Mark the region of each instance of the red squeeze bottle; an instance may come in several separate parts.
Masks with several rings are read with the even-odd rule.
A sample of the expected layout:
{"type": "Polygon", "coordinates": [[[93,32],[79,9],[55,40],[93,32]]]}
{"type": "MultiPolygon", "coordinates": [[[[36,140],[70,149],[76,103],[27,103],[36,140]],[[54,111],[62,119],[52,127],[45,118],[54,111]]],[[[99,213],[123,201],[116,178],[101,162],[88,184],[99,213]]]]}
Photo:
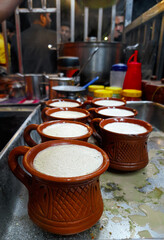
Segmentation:
{"type": "Polygon", "coordinates": [[[132,89],[141,90],[141,63],[137,62],[138,51],[136,49],[134,53],[131,57],[130,57],[127,63],[127,70],[124,81],[123,85],[123,89],[132,89]],[[134,59],[134,61],[130,61],[132,60],[133,57],[134,59]]]}

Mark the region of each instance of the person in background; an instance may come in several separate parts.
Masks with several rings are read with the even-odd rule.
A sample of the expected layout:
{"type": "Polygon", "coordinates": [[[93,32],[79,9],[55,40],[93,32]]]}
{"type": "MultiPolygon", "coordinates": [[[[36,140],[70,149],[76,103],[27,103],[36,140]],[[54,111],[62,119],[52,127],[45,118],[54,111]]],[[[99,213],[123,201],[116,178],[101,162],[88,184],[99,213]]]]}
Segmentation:
{"type": "MultiPolygon", "coordinates": [[[[5,69],[6,67],[6,61],[5,48],[5,44],[3,35],[1,25],[0,23],[0,66],[4,67],[5,69]]],[[[8,21],[7,22],[6,26],[7,30],[7,34],[8,46],[9,62],[10,64],[10,49],[11,45],[10,47],[11,40],[13,36],[15,33],[15,28],[13,24],[8,21]]]]}
{"type": "Polygon", "coordinates": [[[65,43],[70,41],[70,25],[68,23],[64,22],[63,22],[61,26],[60,32],[61,38],[61,43],[65,43]]]}
{"type": "MultiPolygon", "coordinates": [[[[116,16],[115,21],[114,37],[114,41],[120,41],[118,42],[122,41],[122,36],[124,28],[124,16],[116,16]]],[[[109,34],[108,39],[109,43],[111,41],[111,37],[109,34]]]]}
{"type": "MultiPolygon", "coordinates": [[[[32,23],[31,26],[21,33],[22,55],[22,57],[24,73],[55,73],[57,70],[57,57],[56,50],[51,50],[49,46],[55,46],[56,44],[56,32],[52,30],[49,29],[51,22],[50,13],[32,13],[31,12],[30,17],[32,23]]],[[[14,73],[18,72],[18,56],[16,38],[12,38],[11,50],[11,54],[12,72],[14,73]]]]}

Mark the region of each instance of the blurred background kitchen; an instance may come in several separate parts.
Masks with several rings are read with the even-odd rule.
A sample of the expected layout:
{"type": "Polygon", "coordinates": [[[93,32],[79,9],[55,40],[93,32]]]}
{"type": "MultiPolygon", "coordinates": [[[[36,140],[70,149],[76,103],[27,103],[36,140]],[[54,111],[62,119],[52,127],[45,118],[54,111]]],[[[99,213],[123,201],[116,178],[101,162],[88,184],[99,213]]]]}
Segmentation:
{"type": "Polygon", "coordinates": [[[137,50],[138,52],[138,62],[141,62],[142,70],[142,100],[152,100],[157,102],[164,103],[164,90],[163,86],[164,72],[164,1],[154,0],[65,0],[25,0],[18,5],[12,14],[2,21],[0,39],[1,43],[0,56],[0,87],[1,103],[21,103],[27,100],[34,100],[35,103],[42,99],[55,97],[52,93],[52,86],[63,85],[77,85],[83,86],[97,76],[100,78],[94,83],[110,87],[110,73],[112,65],[120,63],[126,64],[130,56],[137,50]]]}

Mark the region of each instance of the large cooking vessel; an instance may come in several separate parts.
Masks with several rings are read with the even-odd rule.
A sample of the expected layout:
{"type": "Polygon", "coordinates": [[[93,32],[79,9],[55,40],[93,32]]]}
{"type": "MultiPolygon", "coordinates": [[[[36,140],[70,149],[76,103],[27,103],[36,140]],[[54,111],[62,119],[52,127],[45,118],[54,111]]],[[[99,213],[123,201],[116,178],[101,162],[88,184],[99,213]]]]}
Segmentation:
{"type": "Polygon", "coordinates": [[[73,78],[65,77],[61,76],[63,77],[61,77],[56,74],[48,74],[50,75],[45,75],[46,82],[47,80],[49,84],[49,99],[58,98],[58,96],[57,91],[53,90],[52,88],[58,86],[64,86],[62,87],[67,86],[74,85],[74,80],[73,78]]]}
{"type": "Polygon", "coordinates": [[[23,75],[25,80],[26,86],[26,95],[27,99],[42,99],[46,97],[47,97],[46,89],[46,85],[45,78],[44,74],[25,74],[23,75]]]}
{"type": "Polygon", "coordinates": [[[83,70],[80,76],[81,85],[85,84],[98,75],[100,78],[98,82],[97,80],[97,84],[104,84],[104,83],[108,84],[109,82],[109,75],[111,68],[112,65],[116,63],[122,62],[123,64],[124,60],[123,49],[123,45],[124,44],[115,42],[111,43],[105,42],[69,42],[71,43],[66,43],[61,45],[60,50],[60,56],[75,56],[79,57],[80,63],[80,67],[81,67],[85,64],[87,60],[91,55],[94,50],[98,47],[98,51],[94,54],[86,66],[83,70]]]}

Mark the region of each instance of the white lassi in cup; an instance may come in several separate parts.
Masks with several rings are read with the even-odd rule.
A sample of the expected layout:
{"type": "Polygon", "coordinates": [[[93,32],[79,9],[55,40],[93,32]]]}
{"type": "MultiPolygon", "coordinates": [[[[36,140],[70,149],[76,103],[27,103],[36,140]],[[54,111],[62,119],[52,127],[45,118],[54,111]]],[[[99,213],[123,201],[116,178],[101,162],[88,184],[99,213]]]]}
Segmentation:
{"type": "Polygon", "coordinates": [[[116,133],[125,134],[134,134],[132,135],[146,133],[147,131],[148,130],[144,127],[140,125],[132,123],[124,122],[112,122],[114,123],[109,123],[104,126],[104,130],[105,129],[112,132],[116,133]]]}
{"type": "Polygon", "coordinates": [[[55,123],[57,124],[50,125],[43,129],[43,133],[50,136],[57,137],[77,137],[82,136],[88,133],[88,128],[80,124],[72,123],[55,123]]]}
{"type": "Polygon", "coordinates": [[[76,111],[72,111],[66,110],[68,111],[59,111],[53,112],[50,116],[54,117],[67,119],[78,118],[85,117],[86,115],[87,114],[80,112],[76,111]]]}
{"type": "Polygon", "coordinates": [[[109,108],[105,109],[101,109],[99,112],[98,110],[98,113],[106,116],[110,116],[123,117],[129,117],[134,116],[134,112],[130,111],[130,110],[115,108],[109,108]]]}
{"type": "Polygon", "coordinates": [[[71,177],[82,176],[91,173],[95,171],[102,165],[103,161],[103,157],[101,153],[97,150],[96,149],[80,145],[72,144],[68,144],[70,145],[62,145],[52,146],[45,149],[41,151],[35,156],[33,164],[35,169],[40,172],[51,176],[58,177],[71,177]]]}
{"type": "Polygon", "coordinates": [[[81,104],[75,103],[77,102],[73,102],[69,101],[71,102],[67,101],[57,101],[50,103],[50,106],[61,108],[59,107],[77,107],[81,104]]]}
{"type": "Polygon", "coordinates": [[[120,106],[124,105],[124,102],[115,100],[111,100],[107,99],[108,100],[99,100],[95,101],[95,104],[101,106],[120,106]]]}

